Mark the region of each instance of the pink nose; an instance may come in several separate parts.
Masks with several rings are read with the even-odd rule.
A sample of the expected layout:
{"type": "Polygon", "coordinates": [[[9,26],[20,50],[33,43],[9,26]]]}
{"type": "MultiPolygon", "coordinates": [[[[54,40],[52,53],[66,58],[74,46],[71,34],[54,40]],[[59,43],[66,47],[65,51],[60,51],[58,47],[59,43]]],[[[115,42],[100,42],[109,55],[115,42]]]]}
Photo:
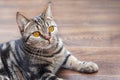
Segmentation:
{"type": "Polygon", "coordinates": [[[50,35],[41,35],[44,39],[48,40],[48,41],[50,45],[50,41],[51,37],[50,35]]]}
{"type": "Polygon", "coordinates": [[[47,41],[48,40],[52,37],[48,35],[44,35],[44,37],[47,41]]]}
{"type": "Polygon", "coordinates": [[[50,35],[46,35],[44,36],[47,41],[48,39],[49,45],[50,43],[51,36],[50,35]]]}
{"type": "Polygon", "coordinates": [[[45,39],[48,40],[48,41],[50,45],[50,41],[51,37],[49,36],[45,36],[45,39]]]}

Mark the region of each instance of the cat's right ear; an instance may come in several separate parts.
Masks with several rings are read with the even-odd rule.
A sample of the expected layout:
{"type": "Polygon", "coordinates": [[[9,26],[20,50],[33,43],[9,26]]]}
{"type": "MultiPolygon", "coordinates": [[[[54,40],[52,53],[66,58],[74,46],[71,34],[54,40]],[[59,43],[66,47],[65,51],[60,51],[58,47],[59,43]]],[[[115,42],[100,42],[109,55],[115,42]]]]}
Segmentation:
{"type": "Polygon", "coordinates": [[[16,21],[20,30],[21,34],[24,32],[25,25],[29,22],[29,19],[28,19],[24,16],[18,12],[16,14],[16,21]]]}

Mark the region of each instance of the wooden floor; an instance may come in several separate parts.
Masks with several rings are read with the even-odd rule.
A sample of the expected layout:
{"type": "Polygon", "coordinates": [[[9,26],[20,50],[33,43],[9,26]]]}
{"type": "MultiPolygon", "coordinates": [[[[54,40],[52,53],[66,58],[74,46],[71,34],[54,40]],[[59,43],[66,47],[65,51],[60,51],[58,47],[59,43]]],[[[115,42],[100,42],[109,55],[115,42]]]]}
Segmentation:
{"type": "MultiPolygon", "coordinates": [[[[74,71],[66,70],[61,69],[58,73],[57,75],[60,77],[64,78],[67,80],[120,80],[120,0],[51,0],[53,3],[53,12],[54,18],[56,21],[59,27],[59,34],[63,40],[65,44],[65,45],[75,56],[81,60],[92,61],[96,62],[99,66],[100,69],[98,73],[92,74],[82,74],[74,71]]],[[[17,11],[22,12],[22,13],[30,18],[39,14],[44,9],[46,5],[49,0],[0,0],[0,43],[20,38],[20,36],[18,28],[16,23],[15,16],[17,11]]]]}

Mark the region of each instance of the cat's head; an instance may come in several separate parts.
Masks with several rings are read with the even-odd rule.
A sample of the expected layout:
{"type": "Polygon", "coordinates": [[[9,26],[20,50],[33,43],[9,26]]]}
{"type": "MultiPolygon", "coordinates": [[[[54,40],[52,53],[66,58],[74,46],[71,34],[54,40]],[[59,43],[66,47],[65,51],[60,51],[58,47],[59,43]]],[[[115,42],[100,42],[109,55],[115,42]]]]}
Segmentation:
{"type": "Polygon", "coordinates": [[[57,36],[57,26],[54,20],[53,21],[53,17],[51,11],[51,3],[49,3],[47,7],[40,15],[35,17],[31,19],[26,18],[25,16],[18,12],[17,12],[16,16],[16,20],[18,25],[23,39],[25,43],[30,45],[30,46],[39,48],[44,47],[50,46],[56,41],[57,37],[56,34],[57,36]]]}

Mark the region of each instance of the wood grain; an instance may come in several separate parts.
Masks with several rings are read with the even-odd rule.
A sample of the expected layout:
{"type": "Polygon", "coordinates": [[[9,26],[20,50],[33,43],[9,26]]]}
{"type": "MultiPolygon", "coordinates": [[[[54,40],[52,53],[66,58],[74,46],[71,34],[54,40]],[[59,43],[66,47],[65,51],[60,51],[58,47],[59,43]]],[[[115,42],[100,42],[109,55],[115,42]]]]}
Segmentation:
{"type": "MultiPolygon", "coordinates": [[[[54,18],[56,21],[58,25],[59,29],[59,36],[62,38],[65,45],[77,58],[81,60],[92,61],[96,62],[99,65],[100,69],[98,73],[92,74],[81,74],[81,73],[69,70],[61,69],[57,74],[58,76],[66,79],[67,80],[120,80],[120,0],[51,0],[53,4],[53,8],[52,6],[54,18]]],[[[15,16],[17,11],[21,12],[26,16],[29,18],[33,18],[32,17],[40,14],[47,4],[48,0],[0,0],[0,43],[1,43],[20,38],[20,36],[18,28],[16,22],[16,16],[15,16]]]]}

